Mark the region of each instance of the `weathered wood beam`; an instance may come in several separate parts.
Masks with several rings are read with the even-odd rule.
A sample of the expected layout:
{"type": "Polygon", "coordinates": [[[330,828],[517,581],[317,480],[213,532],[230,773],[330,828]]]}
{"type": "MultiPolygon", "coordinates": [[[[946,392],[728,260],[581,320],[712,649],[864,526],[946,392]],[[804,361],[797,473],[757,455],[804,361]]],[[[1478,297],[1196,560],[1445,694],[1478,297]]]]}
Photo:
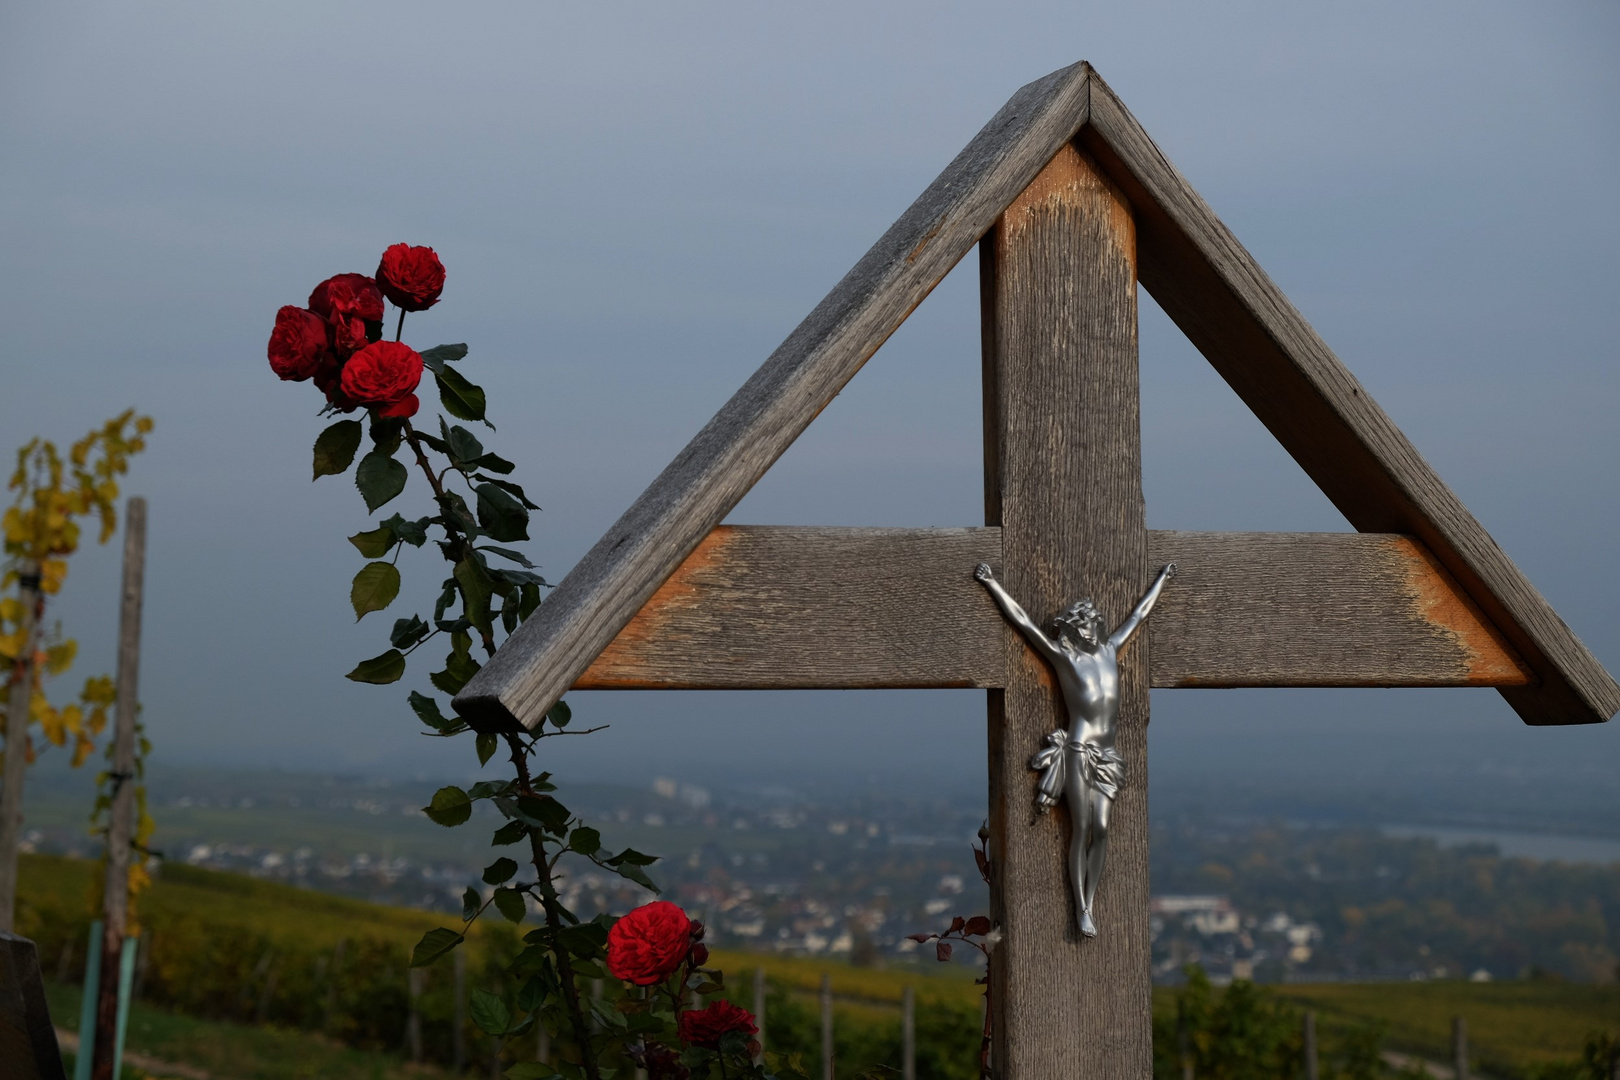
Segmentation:
{"type": "MultiPolygon", "coordinates": [[[[1129,205],[1091,160],[1067,145],[1003,214],[980,248],[985,414],[987,524],[1002,527],[1004,585],[1024,605],[1047,613],[1085,594],[1113,617],[1131,609],[1149,576],[1141,470],[1135,229],[1129,205]]],[[[1070,819],[1065,805],[1046,818],[1033,814],[1036,777],[1027,764],[1049,732],[1071,726],[1048,664],[1026,648],[1009,655],[1005,688],[988,692],[990,915],[1002,938],[991,952],[988,972],[995,1074],[1007,1080],[1085,1077],[1089,1080],[1139,1080],[1153,1073],[1147,798],[1148,652],[1140,643],[1119,657],[1117,742],[1126,776],[1109,814],[1107,863],[1093,907],[1102,935],[1087,941],[1077,932],[1077,898],[1069,886],[1070,819]]]]}
{"type": "Polygon", "coordinates": [[[1004,638],[1000,618],[971,572],[980,561],[1001,565],[1000,529],[904,529],[721,527],[712,531],[575,683],[575,689],[909,688],[1001,686],[1004,676],[1004,638]]]}
{"type": "Polygon", "coordinates": [[[1601,723],[1620,710],[1620,687],[1573,633],[1161,151],[1100,77],[1092,75],[1088,120],[1078,139],[1124,190],[1138,217],[1141,283],[1356,529],[1366,532],[1398,532],[1416,536],[1513,647],[1533,676],[1526,682],[1502,688],[1503,695],[1528,724],[1601,723]]]}
{"type": "MultiPolygon", "coordinates": [[[[1007,651],[1023,649],[970,574],[980,560],[1002,570],[1001,529],[892,529],[723,526],[713,531],[574,685],[579,689],[873,689],[1005,686],[1007,651]]],[[[1150,678],[1154,687],[1329,686],[1516,686],[1531,679],[1516,655],[1421,543],[1400,534],[1148,532],[1149,564],[1177,561],[1181,571],[1150,622],[1150,678]]]]}
{"type": "Polygon", "coordinates": [[[644,492],[455,699],[455,709],[481,730],[534,726],[642,606],[975,243],[1084,122],[1089,66],[1081,62],[1023,87],[994,117],[644,492]]]}

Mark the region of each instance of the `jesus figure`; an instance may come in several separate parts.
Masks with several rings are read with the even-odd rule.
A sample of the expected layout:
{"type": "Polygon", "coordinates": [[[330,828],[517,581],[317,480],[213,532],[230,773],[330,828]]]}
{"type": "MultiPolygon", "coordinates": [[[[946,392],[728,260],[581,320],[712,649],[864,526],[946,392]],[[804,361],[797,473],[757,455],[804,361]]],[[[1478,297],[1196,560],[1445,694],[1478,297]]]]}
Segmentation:
{"type": "Polygon", "coordinates": [[[1124,761],[1115,745],[1120,696],[1118,654],[1140,629],[1177,566],[1169,562],[1124,622],[1110,635],[1099,611],[1089,598],[1070,605],[1052,619],[1049,633],[1040,628],[994,577],[990,566],[979,563],[973,576],[985,586],[1004,615],[1054,669],[1067,712],[1069,726],[1047,735],[1047,745],[1035,754],[1030,766],[1042,772],[1037,794],[1037,809],[1044,814],[1063,796],[1068,800],[1073,827],[1068,866],[1076,903],[1079,934],[1090,939],[1098,935],[1092,908],[1105,859],[1110,809],[1124,781],[1124,761]]]}

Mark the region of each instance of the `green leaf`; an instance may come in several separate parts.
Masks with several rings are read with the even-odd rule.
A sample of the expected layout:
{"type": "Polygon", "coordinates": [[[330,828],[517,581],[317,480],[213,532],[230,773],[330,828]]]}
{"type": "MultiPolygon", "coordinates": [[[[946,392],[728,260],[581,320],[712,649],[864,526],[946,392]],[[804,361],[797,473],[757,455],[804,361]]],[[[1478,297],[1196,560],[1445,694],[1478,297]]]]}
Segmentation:
{"type": "Polygon", "coordinates": [[[518,871],[518,863],[511,858],[503,857],[498,859],[483,871],[482,878],[486,884],[495,885],[500,885],[511,879],[518,871]]]}
{"type": "Polygon", "coordinates": [[[443,716],[434,698],[412,690],[409,696],[409,705],[423,723],[441,732],[460,726],[460,722],[443,716]]]}
{"type": "Polygon", "coordinates": [[[480,668],[478,662],[472,659],[469,653],[461,649],[454,649],[447,658],[445,671],[430,674],[430,681],[439,689],[451,695],[457,694],[480,668]]]}
{"type": "Polygon", "coordinates": [[[390,635],[391,644],[400,649],[408,648],[426,637],[431,628],[415,614],[407,619],[396,619],[390,635]]]}
{"type": "Polygon", "coordinates": [[[568,845],[570,849],[580,854],[588,856],[597,852],[601,846],[600,835],[597,829],[582,826],[573,830],[569,838],[568,845]]]}
{"type": "Polygon", "coordinates": [[[392,530],[397,539],[417,547],[422,547],[427,538],[427,528],[431,522],[431,518],[423,517],[414,521],[407,521],[397,513],[388,519],[380,523],[380,526],[392,530]]]}
{"type": "Polygon", "coordinates": [[[361,532],[348,537],[349,542],[365,557],[371,559],[383,558],[397,541],[394,530],[385,524],[374,530],[361,532]]]}
{"type": "Polygon", "coordinates": [[[313,480],[325,475],[337,475],[346,471],[352,462],[362,439],[362,425],[358,420],[344,420],[331,425],[319,435],[314,445],[313,464],[313,480]]]}
{"type": "Polygon", "coordinates": [[[485,476],[477,476],[475,479],[495,485],[516,496],[529,510],[541,510],[539,506],[528,499],[521,486],[516,483],[485,476]]]}
{"type": "Polygon", "coordinates": [[[471,463],[483,455],[484,451],[478,439],[466,429],[457,425],[449,428],[446,440],[449,451],[449,456],[458,467],[466,467],[469,472],[475,467],[471,463]]]}
{"type": "Polygon", "coordinates": [[[356,471],[355,483],[366,503],[368,511],[374,511],[401,493],[405,486],[408,474],[405,466],[387,455],[375,450],[363,457],[356,471]]]}
{"type": "Polygon", "coordinates": [[[454,491],[447,491],[439,503],[445,509],[447,518],[458,528],[470,538],[480,535],[476,519],[460,494],[454,491]]]}
{"type": "Polygon", "coordinates": [[[426,933],[413,950],[410,967],[426,966],[460,945],[464,940],[464,935],[449,929],[437,928],[426,933]]]}
{"type": "Polygon", "coordinates": [[[608,865],[616,867],[622,864],[641,866],[651,865],[659,861],[659,856],[648,855],[627,847],[617,855],[605,860],[608,865]]]}
{"type": "Polygon", "coordinates": [[[513,779],[504,781],[481,781],[474,784],[468,791],[469,797],[475,800],[501,797],[506,795],[517,786],[517,781],[513,779]]]}
{"type": "Polygon", "coordinates": [[[464,344],[446,344],[433,347],[420,353],[425,367],[437,373],[442,370],[444,363],[458,361],[467,355],[468,347],[464,344]]]}
{"type": "Polygon", "coordinates": [[[350,680],[358,682],[382,685],[393,683],[402,677],[406,668],[406,662],[402,653],[396,649],[391,649],[379,656],[363,661],[345,676],[350,680]]]}
{"type": "Polygon", "coordinates": [[[453,573],[461,589],[464,602],[464,615],[474,626],[486,633],[492,632],[492,623],[489,602],[493,589],[489,575],[475,563],[466,558],[456,564],[453,573]]]}
{"type": "Polygon", "coordinates": [[[465,890],[462,898],[463,906],[463,921],[471,921],[482,907],[482,898],[476,889],[470,887],[465,890]]]}
{"type": "Polygon", "coordinates": [[[523,893],[516,889],[502,887],[496,890],[493,899],[494,905],[507,920],[515,924],[521,923],[527,914],[527,908],[523,893]]]}
{"type": "Polygon", "coordinates": [[[492,837],[491,846],[503,846],[517,843],[527,835],[527,826],[521,821],[514,820],[508,822],[495,831],[492,837]]]}
{"type": "Polygon", "coordinates": [[[527,540],[528,512],[520,502],[509,493],[493,483],[487,482],[476,487],[478,521],[482,529],[494,540],[506,542],[527,540]]]}
{"type": "Polygon", "coordinates": [[[471,816],[472,804],[467,792],[457,786],[447,786],[440,789],[435,793],[429,806],[423,808],[425,814],[434,822],[446,827],[457,826],[467,821],[471,816]]]}
{"type": "Polygon", "coordinates": [[[498,737],[493,733],[484,732],[477,735],[476,742],[476,751],[482,767],[492,757],[498,748],[498,737]]]}
{"type": "Polygon", "coordinates": [[[625,878],[643,886],[656,894],[661,892],[641,867],[632,865],[614,867],[616,873],[625,878]]]}
{"type": "Polygon", "coordinates": [[[357,573],[351,586],[350,600],[358,620],[368,613],[384,609],[397,597],[401,582],[399,571],[392,564],[378,561],[369,563],[357,573]]]}
{"type": "Polygon", "coordinates": [[[558,700],[546,714],[546,719],[559,729],[565,728],[571,720],[572,714],[571,707],[564,701],[558,700]]]}
{"type": "Polygon", "coordinates": [[[442,367],[434,373],[442,404],[446,412],[460,419],[473,421],[485,419],[486,399],[483,389],[470,382],[456,370],[446,367],[442,367]]]}
{"type": "Polygon", "coordinates": [[[490,545],[479,545],[477,550],[494,553],[519,564],[528,569],[534,569],[535,565],[524,555],[516,550],[490,545]]]}
{"type": "Polygon", "coordinates": [[[475,986],[471,991],[469,1003],[470,1014],[475,1024],[486,1033],[492,1035],[504,1035],[511,1025],[511,1017],[510,1010],[501,997],[475,986]]]}
{"type": "Polygon", "coordinates": [[[565,833],[570,815],[569,811],[558,800],[549,797],[521,796],[515,801],[520,817],[556,836],[561,836],[565,833]]]}
{"type": "Polygon", "coordinates": [[[471,463],[482,469],[504,475],[509,474],[515,470],[515,464],[493,453],[487,453],[471,463]]]}
{"type": "Polygon", "coordinates": [[[540,604],[539,585],[526,584],[521,587],[520,596],[519,614],[520,620],[527,619],[540,604]]]}

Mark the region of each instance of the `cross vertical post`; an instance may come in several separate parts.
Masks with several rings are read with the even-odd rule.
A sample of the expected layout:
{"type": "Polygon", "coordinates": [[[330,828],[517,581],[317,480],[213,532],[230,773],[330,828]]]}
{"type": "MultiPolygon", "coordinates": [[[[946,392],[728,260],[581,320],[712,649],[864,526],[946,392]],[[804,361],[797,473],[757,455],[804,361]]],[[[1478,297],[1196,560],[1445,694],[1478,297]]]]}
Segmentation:
{"type": "MultiPolygon", "coordinates": [[[[1147,542],[1141,481],[1135,225],[1129,204],[1094,162],[1068,144],[1006,210],[980,245],[985,407],[986,520],[1003,531],[1003,579],[1039,623],[1079,597],[1093,597],[1111,628],[1125,618],[1148,581],[1147,542]]],[[[1005,690],[989,690],[991,908],[1004,937],[992,951],[993,1065],[1001,1080],[1033,1080],[1059,1076],[1141,1079],[1152,1072],[1146,744],[1148,705],[1147,634],[1140,634],[1122,654],[1118,747],[1125,759],[1126,780],[1112,811],[1106,864],[1095,908],[1100,937],[1080,940],[1068,878],[1069,817],[1065,806],[1037,818],[1029,759],[1049,731],[1069,726],[1051,670],[1008,629],[1005,690]]]]}

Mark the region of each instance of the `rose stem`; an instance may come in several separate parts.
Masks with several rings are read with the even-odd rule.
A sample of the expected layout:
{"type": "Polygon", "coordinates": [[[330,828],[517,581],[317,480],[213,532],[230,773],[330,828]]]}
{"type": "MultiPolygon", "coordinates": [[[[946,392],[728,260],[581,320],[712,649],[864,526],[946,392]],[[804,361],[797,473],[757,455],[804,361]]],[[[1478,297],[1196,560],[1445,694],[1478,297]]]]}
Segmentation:
{"type": "MultiPolygon", "coordinates": [[[[556,891],[541,835],[532,828],[529,832],[533,862],[536,867],[547,925],[552,931],[552,947],[556,961],[566,1009],[581,1055],[581,1062],[588,1080],[600,1080],[573,974],[571,955],[558,936],[562,926],[556,891]]],[[[527,752],[519,735],[507,734],[512,760],[518,775],[520,793],[535,797],[527,764],[527,752]]]]}
{"type": "Polygon", "coordinates": [[[405,309],[400,309],[398,322],[396,328],[396,342],[401,341],[403,321],[406,313],[405,309]]]}
{"type": "MultiPolygon", "coordinates": [[[[444,489],[430,464],[410,420],[406,418],[403,422],[403,434],[414,452],[418,462],[430,485],[441,508],[443,524],[448,537],[460,547],[464,558],[470,558],[472,544],[462,537],[454,522],[444,489]]],[[[482,645],[488,655],[493,656],[496,649],[491,633],[479,628],[482,645]]]]}

